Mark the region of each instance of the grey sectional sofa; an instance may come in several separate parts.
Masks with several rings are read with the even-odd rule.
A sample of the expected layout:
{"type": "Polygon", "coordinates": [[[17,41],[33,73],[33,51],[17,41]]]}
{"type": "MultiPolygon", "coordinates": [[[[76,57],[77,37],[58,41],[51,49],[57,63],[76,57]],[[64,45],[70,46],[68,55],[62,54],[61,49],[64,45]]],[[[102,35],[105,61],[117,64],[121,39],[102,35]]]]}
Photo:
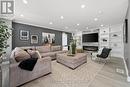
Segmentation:
{"type": "Polygon", "coordinates": [[[34,71],[29,71],[21,69],[18,67],[19,63],[20,62],[16,62],[14,58],[14,56],[11,56],[10,73],[10,87],[15,87],[23,84],[30,81],[42,76],[47,74],[51,73],[51,61],[52,59],[56,59],[57,54],[62,53],[68,52],[66,51],[62,51],[61,46],[39,46],[35,47],[31,46],[29,47],[21,47],[19,48],[26,49],[34,49],[40,52],[37,53],[37,57],[39,58],[33,70],[34,71]]]}
{"type": "Polygon", "coordinates": [[[50,57],[46,57],[44,58],[38,59],[38,60],[33,70],[34,71],[29,71],[21,69],[18,67],[19,63],[16,63],[10,64],[10,81],[9,79],[10,83],[10,87],[15,87],[23,84],[30,81],[42,76],[47,74],[51,73],[51,58],[50,57]]]}
{"type": "Polygon", "coordinates": [[[26,47],[21,47],[19,48],[26,49],[33,49],[38,50],[41,56],[41,58],[43,58],[49,56],[53,59],[52,60],[56,59],[57,54],[69,52],[66,50],[63,51],[61,46],[59,45],[56,46],[35,46],[37,47],[32,46],[28,47],[30,46],[26,47]]]}

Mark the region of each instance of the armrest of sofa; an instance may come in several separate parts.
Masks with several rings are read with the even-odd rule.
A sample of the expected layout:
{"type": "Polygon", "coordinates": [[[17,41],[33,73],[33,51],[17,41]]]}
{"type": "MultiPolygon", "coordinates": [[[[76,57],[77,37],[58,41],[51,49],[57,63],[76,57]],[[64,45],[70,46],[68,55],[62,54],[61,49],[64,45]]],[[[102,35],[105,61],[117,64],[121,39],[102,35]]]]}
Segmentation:
{"type": "MultiPolygon", "coordinates": [[[[41,62],[45,63],[43,62],[50,62],[51,64],[51,57],[46,57],[42,58],[39,58],[37,61],[37,63],[41,62]]],[[[20,68],[18,66],[20,62],[16,62],[18,63],[14,63],[10,64],[10,69],[11,69],[15,68],[16,70],[16,67],[20,68]]]]}
{"type": "Polygon", "coordinates": [[[37,63],[38,62],[44,62],[42,63],[46,62],[50,62],[51,64],[51,57],[46,57],[38,59],[37,63]]]}
{"type": "Polygon", "coordinates": [[[24,70],[18,67],[19,63],[16,63],[10,64],[10,87],[14,87],[22,84],[37,78],[51,72],[51,58],[50,57],[46,57],[44,58],[38,59],[36,64],[33,70],[34,71],[30,71],[24,70]]]}
{"type": "Polygon", "coordinates": [[[41,59],[41,55],[40,55],[39,51],[36,51],[36,54],[39,59],[41,59]]]}

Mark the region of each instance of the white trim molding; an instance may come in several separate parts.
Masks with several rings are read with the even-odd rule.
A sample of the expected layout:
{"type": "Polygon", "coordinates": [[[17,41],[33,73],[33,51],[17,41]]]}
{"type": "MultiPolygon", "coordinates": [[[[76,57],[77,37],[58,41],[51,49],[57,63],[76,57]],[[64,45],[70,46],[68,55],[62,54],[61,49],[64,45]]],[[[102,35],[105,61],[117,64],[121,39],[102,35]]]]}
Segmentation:
{"type": "Polygon", "coordinates": [[[128,76],[127,79],[128,82],[130,82],[130,76],[128,76]]]}
{"type": "Polygon", "coordinates": [[[123,60],[125,67],[127,79],[127,82],[130,82],[130,78],[127,65],[125,59],[123,57],[123,60]]]}

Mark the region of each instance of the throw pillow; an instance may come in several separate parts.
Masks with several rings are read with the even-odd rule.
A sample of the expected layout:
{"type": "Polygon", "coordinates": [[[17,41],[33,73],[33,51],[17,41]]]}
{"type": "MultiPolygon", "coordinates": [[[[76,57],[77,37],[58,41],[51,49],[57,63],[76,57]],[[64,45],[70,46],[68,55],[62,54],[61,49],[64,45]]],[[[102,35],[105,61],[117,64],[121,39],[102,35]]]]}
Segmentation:
{"type": "Polygon", "coordinates": [[[40,51],[36,51],[37,56],[39,59],[42,58],[40,53],[38,52],[40,51]]]}
{"type": "Polygon", "coordinates": [[[34,68],[38,58],[30,58],[25,60],[24,60],[21,62],[20,63],[18,66],[19,67],[22,69],[30,71],[32,71],[34,68]]]}
{"type": "Polygon", "coordinates": [[[27,50],[27,52],[31,57],[32,58],[37,58],[37,54],[35,50],[27,50]]]}
{"type": "Polygon", "coordinates": [[[18,62],[22,61],[26,59],[31,58],[29,54],[25,51],[19,48],[20,49],[15,49],[15,60],[18,62]]]}

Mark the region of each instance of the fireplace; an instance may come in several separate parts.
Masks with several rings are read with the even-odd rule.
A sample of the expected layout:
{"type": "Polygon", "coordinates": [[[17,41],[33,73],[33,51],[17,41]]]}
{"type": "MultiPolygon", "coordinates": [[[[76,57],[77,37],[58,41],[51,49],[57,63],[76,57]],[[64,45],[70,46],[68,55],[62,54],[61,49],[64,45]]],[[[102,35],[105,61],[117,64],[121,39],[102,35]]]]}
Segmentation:
{"type": "Polygon", "coordinates": [[[98,46],[83,46],[83,50],[90,51],[98,51],[98,46]]]}

